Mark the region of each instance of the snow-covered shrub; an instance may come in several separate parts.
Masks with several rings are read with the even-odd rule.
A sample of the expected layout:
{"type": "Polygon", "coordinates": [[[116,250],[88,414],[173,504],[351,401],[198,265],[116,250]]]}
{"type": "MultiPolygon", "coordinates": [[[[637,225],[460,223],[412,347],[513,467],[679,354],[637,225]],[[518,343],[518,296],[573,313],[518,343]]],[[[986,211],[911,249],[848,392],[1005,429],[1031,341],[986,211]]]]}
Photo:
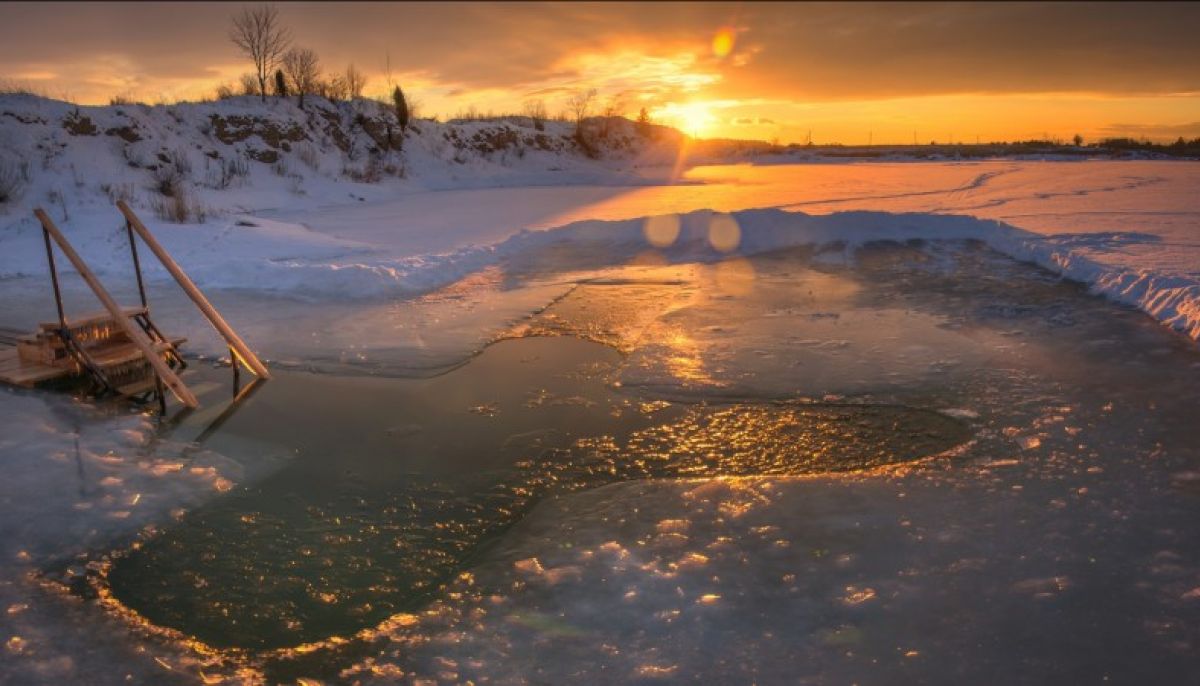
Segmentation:
{"type": "Polygon", "coordinates": [[[233,185],[235,180],[249,176],[249,163],[234,152],[232,157],[221,159],[213,167],[206,159],[206,174],[204,183],[207,187],[219,190],[226,189],[233,185]]]}
{"type": "Polygon", "coordinates": [[[13,161],[0,159],[0,205],[11,203],[18,199],[25,185],[27,173],[23,172],[21,164],[13,161]]]}
{"type": "Polygon", "coordinates": [[[224,187],[227,187],[233,179],[241,178],[245,178],[249,176],[250,170],[248,161],[239,156],[235,156],[223,161],[222,165],[223,175],[226,180],[224,187]]]}
{"type": "Polygon", "coordinates": [[[175,197],[181,193],[184,179],[179,170],[172,165],[168,164],[161,164],[152,172],[153,186],[153,190],[166,197],[175,197]]]}
{"type": "Polygon", "coordinates": [[[51,206],[57,203],[61,210],[63,221],[69,221],[70,217],[65,200],[65,196],[58,188],[52,188],[47,191],[47,201],[51,206]]]}
{"type": "Polygon", "coordinates": [[[122,157],[130,168],[141,168],[146,166],[145,158],[142,153],[141,146],[135,147],[135,144],[126,144],[121,149],[122,157]]]}
{"type": "Polygon", "coordinates": [[[152,209],[159,219],[176,223],[188,223],[194,221],[201,224],[207,219],[207,210],[192,198],[187,186],[181,183],[175,190],[174,194],[168,197],[156,197],[151,202],[152,209]]]}
{"type": "Polygon", "coordinates": [[[169,164],[177,169],[182,176],[186,178],[191,174],[192,168],[191,160],[186,150],[176,148],[169,156],[169,164]]]}
{"type": "Polygon", "coordinates": [[[377,158],[373,154],[359,167],[348,165],[343,166],[343,175],[355,181],[362,183],[376,183],[381,180],[383,171],[382,166],[377,158]]]}
{"type": "Polygon", "coordinates": [[[295,146],[296,154],[300,161],[314,171],[319,171],[319,161],[318,152],[313,145],[305,143],[295,146]]]}
{"type": "Polygon", "coordinates": [[[192,169],[192,165],[190,159],[185,151],[177,149],[167,156],[160,155],[160,163],[153,172],[154,189],[164,196],[173,197],[182,192],[184,182],[189,179],[192,169]]]}
{"type": "Polygon", "coordinates": [[[129,203],[133,201],[135,193],[133,183],[118,183],[114,184],[108,183],[104,183],[99,186],[109,199],[110,203],[114,204],[118,201],[122,201],[129,203]]]}

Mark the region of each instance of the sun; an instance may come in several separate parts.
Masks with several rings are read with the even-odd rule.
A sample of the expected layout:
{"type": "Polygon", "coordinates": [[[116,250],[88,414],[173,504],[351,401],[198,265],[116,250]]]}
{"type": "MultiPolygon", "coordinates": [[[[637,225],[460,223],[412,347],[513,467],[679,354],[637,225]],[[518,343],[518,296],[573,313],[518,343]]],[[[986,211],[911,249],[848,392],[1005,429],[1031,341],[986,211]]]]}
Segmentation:
{"type": "Polygon", "coordinates": [[[716,122],[716,118],[707,104],[698,102],[673,105],[665,108],[669,111],[665,113],[683,132],[693,137],[699,137],[708,132],[716,122]]]}

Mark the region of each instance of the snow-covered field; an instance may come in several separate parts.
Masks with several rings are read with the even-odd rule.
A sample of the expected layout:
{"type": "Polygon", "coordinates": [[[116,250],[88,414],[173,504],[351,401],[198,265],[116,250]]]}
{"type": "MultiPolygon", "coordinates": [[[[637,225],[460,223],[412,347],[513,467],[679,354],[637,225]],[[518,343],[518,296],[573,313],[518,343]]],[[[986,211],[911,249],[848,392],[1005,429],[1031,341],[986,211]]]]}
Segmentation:
{"type": "MultiPolygon", "coordinates": [[[[928,407],[967,420],[977,437],[964,451],[913,469],[839,477],[777,477],[621,484],[545,502],[423,612],[398,616],[369,632],[373,652],[339,662],[343,680],[395,682],[688,681],[704,678],[765,683],[926,681],[1130,680],[1142,672],[1167,681],[1194,668],[1200,571],[1195,521],[1200,460],[1191,437],[1200,369],[1200,163],[1102,160],[708,165],[675,170],[662,147],[592,160],[562,149],[497,154],[445,144],[448,129],[432,125],[406,142],[407,175],[361,184],[345,175],[346,152],[312,139],[272,164],[255,162],[227,188],[206,186],[206,121],[256,113],[221,102],[171,116],[89,108],[100,132],[129,120],[185,144],[205,222],[176,224],[154,217],[147,167],[159,151],[117,135],[68,135],[56,120],[72,115],[66,105],[3,101],[0,107],[44,123],[0,124],[4,149],[38,161],[20,198],[0,209],[0,326],[25,327],[53,316],[40,231],[29,210],[44,205],[96,270],[125,299],[133,289],[124,230],[108,198],[123,183],[151,228],[248,341],[278,367],[421,377],[456,367],[498,338],[569,333],[614,346],[625,360],[607,382],[642,403],[708,407],[724,402],[867,401],[928,407]],[[1051,276],[1062,275],[1141,313],[1088,296],[1051,276]],[[296,158],[306,143],[316,147],[314,166],[296,158]]],[[[126,619],[41,588],[28,574],[121,542],[286,463],[282,446],[250,443],[220,453],[167,439],[140,413],[96,411],[62,397],[0,392],[0,449],[10,476],[0,486],[2,683],[255,681],[257,670],[149,633],[126,634],[126,619]]],[[[218,357],[223,351],[158,268],[148,268],[158,325],[190,337],[188,350],[218,357]]],[[[77,278],[65,282],[71,312],[97,309],[77,278]]],[[[283,131],[297,112],[271,113],[283,131]]]]}
{"type": "Polygon", "coordinates": [[[624,122],[602,141],[600,160],[579,152],[565,123],[548,121],[540,130],[525,122],[443,124],[421,121],[403,137],[392,131],[391,114],[373,102],[335,105],[321,101],[304,111],[287,102],[240,99],[172,107],[119,106],[82,108],[28,96],[6,96],[0,100],[0,163],[23,176],[13,200],[0,205],[0,278],[18,288],[44,280],[46,265],[33,207],[46,206],[99,274],[127,274],[129,259],[113,197],[128,198],[201,286],[307,297],[363,298],[427,293],[510,256],[558,241],[586,240],[616,265],[650,249],[669,259],[707,259],[797,245],[841,243],[852,246],[880,238],[976,238],[1017,259],[1031,260],[1139,309],[1193,338],[1200,337],[1200,213],[1193,198],[1200,185],[1200,163],[1183,161],[1032,161],[749,164],[689,167],[673,131],[645,139],[624,122]],[[645,217],[701,211],[731,212],[740,232],[734,244],[706,250],[708,215],[693,215],[671,243],[649,243],[643,233],[645,217]],[[174,173],[185,197],[207,215],[203,223],[171,224],[154,218],[165,174],[174,173]],[[357,182],[370,169],[377,182],[357,182]],[[887,214],[845,216],[863,210],[887,214]]]}

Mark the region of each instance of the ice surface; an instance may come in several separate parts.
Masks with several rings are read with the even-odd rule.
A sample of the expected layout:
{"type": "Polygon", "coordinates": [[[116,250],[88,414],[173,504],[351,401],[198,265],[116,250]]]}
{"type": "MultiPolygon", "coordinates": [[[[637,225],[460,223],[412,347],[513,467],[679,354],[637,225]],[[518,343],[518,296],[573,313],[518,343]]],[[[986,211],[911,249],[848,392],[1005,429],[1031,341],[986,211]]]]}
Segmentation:
{"type": "Polygon", "coordinates": [[[0,637],[5,643],[0,683],[124,682],[189,683],[206,660],[184,654],[179,648],[132,643],[126,623],[117,617],[98,616],[93,607],[67,595],[56,583],[43,585],[36,576],[48,567],[65,576],[80,578],[87,573],[81,554],[107,548],[136,534],[142,527],[165,524],[181,516],[185,509],[232,488],[236,482],[268,472],[281,456],[271,457],[268,449],[244,464],[196,445],[161,440],[151,418],[122,406],[93,408],[68,398],[0,390],[0,414],[5,418],[0,443],[6,471],[0,487],[0,637]],[[174,672],[164,660],[169,657],[189,666],[190,676],[174,672]]]}
{"type": "MultiPolygon", "coordinates": [[[[202,287],[315,298],[364,298],[427,293],[511,257],[565,242],[603,247],[594,262],[620,265],[645,252],[672,260],[717,257],[719,253],[704,249],[706,209],[732,213],[742,232],[735,255],[794,245],[855,244],[882,238],[975,238],[1015,258],[1033,261],[1141,310],[1193,338],[1200,336],[1200,244],[1196,240],[1200,217],[1192,199],[1200,181],[1200,165],[1189,162],[1101,161],[1071,162],[1004,161],[969,163],[895,163],[700,167],[689,172],[686,185],[529,187],[414,192],[344,207],[272,211],[273,220],[235,215],[212,218],[207,224],[182,226],[150,221],[152,228],[202,287]],[[661,250],[640,236],[644,217],[677,212],[693,216],[678,245],[661,250]],[[778,213],[745,211],[764,207],[780,208],[778,213]],[[594,220],[623,220],[593,225],[594,220]]],[[[114,213],[94,202],[72,210],[75,218],[62,224],[101,274],[128,274],[128,256],[123,233],[114,213]]],[[[40,285],[45,269],[39,233],[31,219],[14,217],[0,237],[0,276],[30,276],[40,285]]],[[[165,279],[165,272],[150,265],[151,278],[165,279]]]]}
{"type": "MultiPolygon", "coordinates": [[[[659,420],[627,439],[603,437],[581,443],[594,463],[625,470],[624,456],[651,454],[686,471],[710,455],[741,455],[735,463],[772,477],[632,483],[545,501],[512,532],[492,542],[428,607],[395,615],[356,638],[271,658],[271,679],[349,680],[558,681],[570,678],[623,681],[885,681],[900,673],[916,681],[956,680],[1009,683],[1048,674],[1063,680],[1177,680],[1194,669],[1200,561],[1195,531],[1198,459],[1192,434],[1200,369],[1190,345],[1132,310],[1118,308],[1032,266],[1017,263],[979,245],[950,242],[934,246],[894,244],[858,248],[844,264],[808,250],[783,251],[712,263],[622,267],[595,275],[518,327],[514,334],[581,335],[626,351],[617,391],[659,420]],[[772,443],[771,404],[788,395],[802,402],[833,390],[832,402],[894,403],[943,411],[970,424],[975,439],[967,448],[913,468],[788,479],[772,443]],[[698,365],[733,390],[695,388],[688,363],[656,377],[658,386],[639,386],[629,377],[642,368],[671,369],[676,352],[657,347],[665,325],[695,330],[698,365]],[[851,322],[833,339],[834,321],[872,318],[881,310],[901,325],[886,331],[851,322]],[[846,342],[806,357],[801,341],[820,337],[846,342]],[[693,411],[657,416],[663,394],[693,411]],[[901,375],[870,384],[872,359],[901,375]],[[789,352],[812,364],[788,365],[770,361],[789,352]],[[885,362],[875,347],[912,350],[885,362]],[[734,278],[718,275],[724,264],[741,262],[734,278]]],[[[127,639],[153,646],[154,657],[120,657],[138,675],[168,667],[188,674],[239,681],[255,678],[262,665],[192,655],[186,642],[160,637],[127,639]]],[[[30,624],[12,630],[31,641],[16,658],[24,674],[63,655],[48,638],[98,621],[83,609],[66,624],[48,622],[44,598],[22,596],[30,624]]],[[[492,408],[469,421],[490,422],[515,410],[512,388],[497,378],[458,401],[492,408]]],[[[357,518],[335,523],[333,509],[303,536],[355,536],[357,518]]],[[[402,444],[440,439],[407,417],[388,425],[402,444]]],[[[338,403],[359,434],[372,415],[338,403]]],[[[818,444],[818,459],[840,459],[837,443],[818,444]]],[[[336,393],[297,394],[310,399],[310,414],[336,393]]],[[[361,402],[384,413],[390,405],[364,395],[361,402]]],[[[322,428],[309,416],[296,439],[322,428]]],[[[335,386],[345,381],[317,376],[313,383],[335,386]]],[[[90,665],[115,657],[104,648],[90,665]]],[[[380,392],[398,381],[373,379],[380,392]]],[[[101,668],[100,682],[119,677],[101,668]]],[[[60,664],[58,677],[78,673],[60,664]]],[[[570,468],[552,472],[569,481],[570,468]]]]}
{"type": "MultiPolygon", "coordinates": [[[[373,637],[377,650],[341,674],[347,679],[386,684],[397,679],[539,681],[830,683],[1082,681],[1185,681],[1196,667],[1200,540],[1190,523],[1200,511],[1195,475],[1200,459],[1192,434],[1200,369],[1193,349],[1133,312],[1117,309],[1069,284],[980,249],[949,250],[936,260],[919,259],[923,251],[897,246],[857,254],[856,268],[818,267],[857,285],[862,299],[841,301],[840,312],[886,307],[939,318],[947,334],[975,341],[987,358],[875,389],[866,397],[938,408],[971,422],[977,440],[963,452],[915,468],[838,477],[731,479],[629,483],[546,501],[423,612],[394,618],[373,637]]],[[[725,377],[745,384],[743,392],[808,387],[804,369],[762,368],[751,356],[724,358],[725,377]]],[[[848,376],[880,332],[851,327],[833,362],[848,376]]],[[[802,312],[767,318],[773,328],[748,332],[745,346],[763,346],[810,325],[802,312]]],[[[757,291],[726,307],[735,323],[768,308],[757,291]]],[[[685,430],[677,442],[720,451],[737,441],[685,430]]],[[[803,257],[784,261],[804,280],[803,257]]],[[[712,303],[694,303],[696,311],[693,318],[712,310],[712,303]]],[[[954,350],[943,340],[933,340],[934,350],[954,350]]],[[[722,342],[714,333],[700,351],[722,342]]]]}

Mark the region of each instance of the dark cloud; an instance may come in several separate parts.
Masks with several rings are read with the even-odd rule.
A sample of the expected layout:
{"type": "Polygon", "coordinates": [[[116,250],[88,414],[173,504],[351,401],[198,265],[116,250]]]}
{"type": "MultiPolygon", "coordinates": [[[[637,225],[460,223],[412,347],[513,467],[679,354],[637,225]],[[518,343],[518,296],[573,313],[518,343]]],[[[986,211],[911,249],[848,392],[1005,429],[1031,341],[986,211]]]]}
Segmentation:
{"type": "MultiPolygon", "coordinates": [[[[658,56],[690,51],[699,57],[694,67],[725,77],[709,91],[722,97],[861,98],[958,93],[1067,92],[1138,94],[1200,92],[1199,3],[777,4],[723,4],[510,3],[480,4],[305,3],[278,5],[298,41],[317,49],[326,65],[340,70],[350,60],[371,72],[380,71],[387,52],[397,73],[418,73],[453,88],[534,90],[550,80],[566,82],[584,77],[568,58],[579,53],[618,54],[622,49],[658,56]],[[706,52],[710,36],[723,24],[740,28],[733,59],[718,60],[706,52]]],[[[240,57],[227,38],[228,18],[240,5],[220,3],[11,3],[0,5],[0,77],[33,72],[57,74],[58,87],[73,88],[73,67],[103,54],[129,67],[141,81],[208,78],[209,69],[239,64],[240,57]]]]}
{"type": "Polygon", "coordinates": [[[728,95],[746,97],[771,82],[795,97],[840,98],[944,94],[1030,92],[1167,93],[1200,91],[1200,72],[1190,66],[1200,63],[1200,42],[1195,39],[1195,27],[1200,25],[1200,5],[1169,3],[1116,4],[1022,3],[937,4],[860,4],[804,7],[785,13],[763,7],[764,16],[748,17],[752,28],[744,38],[763,50],[748,67],[749,79],[728,80],[728,95]]]}

